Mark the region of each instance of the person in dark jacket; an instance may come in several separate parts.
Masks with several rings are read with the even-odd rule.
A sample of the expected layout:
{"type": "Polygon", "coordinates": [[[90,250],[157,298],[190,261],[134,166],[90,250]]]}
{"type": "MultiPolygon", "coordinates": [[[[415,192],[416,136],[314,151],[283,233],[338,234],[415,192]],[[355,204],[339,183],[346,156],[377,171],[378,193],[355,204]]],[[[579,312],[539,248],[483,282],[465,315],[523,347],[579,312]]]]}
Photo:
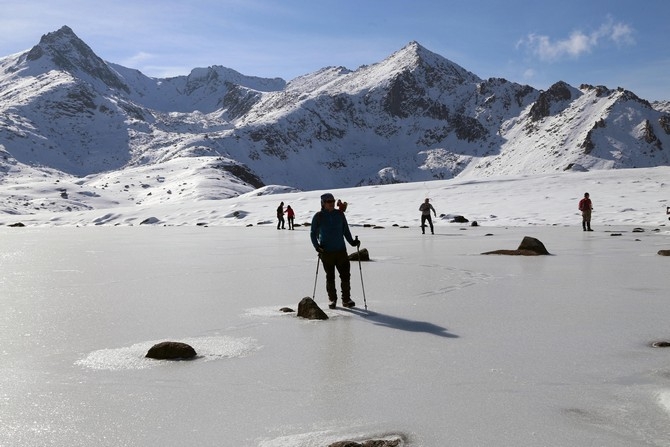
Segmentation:
{"type": "Polygon", "coordinates": [[[285,227],[284,212],[284,202],[281,202],[277,209],[277,217],[278,221],[277,225],[277,229],[284,229],[285,227]]]}
{"type": "Polygon", "coordinates": [[[434,234],[434,229],[431,216],[431,211],[436,216],[436,212],[433,206],[429,202],[429,198],[426,198],[424,202],[420,205],[419,210],[421,213],[421,229],[423,234],[425,234],[425,222],[427,221],[430,227],[431,234],[434,234]]]}
{"type": "Polygon", "coordinates": [[[341,290],[342,306],[347,307],[355,307],[355,302],[351,300],[350,283],[350,262],[346,248],[345,239],[352,246],[358,247],[361,241],[353,239],[344,213],[336,209],[334,196],[329,193],[321,195],[321,210],[313,215],[310,234],[312,244],[318,253],[326,275],[326,289],[329,300],[329,308],[335,309],[337,301],[337,294],[335,282],[335,268],[339,272],[341,283],[341,290]]]}
{"type": "Polygon", "coordinates": [[[593,231],[591,228],[591,222],[592,202],[590,198],[588,191],[587,193],[584,193],[584,197],[580,200],[578,207],[582,214],[582,223],[583,231],[593,231]]]}

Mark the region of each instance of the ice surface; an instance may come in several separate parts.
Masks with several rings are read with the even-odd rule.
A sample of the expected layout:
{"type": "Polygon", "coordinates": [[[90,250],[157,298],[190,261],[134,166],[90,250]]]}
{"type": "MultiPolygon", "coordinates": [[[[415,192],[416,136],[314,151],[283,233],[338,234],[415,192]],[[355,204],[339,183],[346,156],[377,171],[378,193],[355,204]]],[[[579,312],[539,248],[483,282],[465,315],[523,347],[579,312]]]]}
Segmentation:
{"type": "MultiPolygon", "coordinates": [[[[71,212],[26,209],[26,214],[0,214],[0,368],[0,446],[203,446],[322,447],[336,441],[401,437],[407,446],[667,446],[670,433],[670,349],[650,347],[654,341],[669,341],[668,259],[656,253],[669,248],[667,167],[646,169],[430,182],[331,191],[349,203],[346,216],[373,261],[351,265],[355,310],[327,309],[323,271],[318,271],[306,226],[278,232],[273,222],[280,200],[297,210],[296,224],[311,220],[322,191],[294,192],[279,186],[227,200],[169,201],[164,204],[126,206],[95,195],[83,195],[84,206],[71,212]],[[147,350],[158,341],[187,341],[200,354],[195,360],[173,362],[144,359],[147,350]],[[483,256],[481,252],[516,248],[525,235],[540,239],[552,255],[540,257],[483,256]],[[309,322],[279,311],[315,294],[330,320],[309,322]],[[418,206],[427,196],[436,208],[435,235],[420,235],[418,206]],[[587,190],[594,200],[593,233],[582,232],[576,203],[587,190]],[[448,216],[461,214],[481,225],[450,224],[448,216]],[[161,224],[137,225],[152,216],[161,224]],[[25,228],[7,227],[20,220],[25,228]]],[[[48,205],[44,183],[24,184],[26,195],[48,205]]]]}
{"type": "Polygon", "coordinates": [[[339,440],[401,436],[408,446],[501,446],[544,445],[667,446],[670,435],[670,350],[650,347],[652,341],[669,339],[668,258],[655,254],[670,243],[665,228],[645,227],[643,233],[632,233],[633,226],[616,225],[587,234],[576,226],[474,227],[438,222],[435,235],[421,235],[417,227],[374,229],[353,225],[373,261],[351,266],[356,310],[326,309],[323,270],[316,276],[316,258],[305,227],[279,232],[273,226],[235,227],[114,227],[110,226],[15,228],[0,227],[0,256],[2,371],[0,378],[0,445],[137,446],[324,446],[339,440]],[[187,341],[200,355],[193,361],[167,362],[142,358],[151,345],[163,340],[187,341]],[[480,252],[516,247],[525,235],[539,238],[553,255],[541,257],[483,256],[480,252]],[[306,321],[278,310],[312,295],[316,278],[316,299],[331,318],[326,321],[306,321]],[[368,311],[364,310],[361,271],[368,311]]]}

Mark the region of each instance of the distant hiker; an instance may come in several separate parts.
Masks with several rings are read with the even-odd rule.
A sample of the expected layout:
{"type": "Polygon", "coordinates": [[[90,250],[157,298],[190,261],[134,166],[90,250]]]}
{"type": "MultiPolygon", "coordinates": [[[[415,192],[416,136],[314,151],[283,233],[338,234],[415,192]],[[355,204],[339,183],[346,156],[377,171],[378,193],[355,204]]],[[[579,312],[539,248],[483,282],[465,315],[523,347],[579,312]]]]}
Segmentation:
{"type": "Polygon", "coordinates": [[[339,199],[338,199],[336,204],[338,208],[339,211],[344,212],[346,211],[348,204],[347,202],[343,202],[339,199]]]}
{"type": "Polygon", "coordinates": [[[433,206],[429,202],[429,198],[426,198],[424,202],[420,205],[419,210],[422,214],[421,215],[421,226],[422,234],[425,234],[425,222],[427,221],[430,227],[431,234],[434,234],[434,229],[431,216],[431,210],[436,218],[436,212],[433,206]]]}
{"type": "Polygon", "coordinates": [[[283,206],[284,208],[284,202],[281,202],[278,208],[277,209],[277,216],[278,222],[277,227],[278,231],[280,228],[283,229],[285,228],[284,211],[283,206]]]}
{"type": "Polygon", "coordinates": [[[313,215],[310,234],[312,244],[318,253],[326,274],[326,290],[328,295],[330,308],[335,309],[337,300],[337,294],[335,282],[335,268],[339,273],[341,284],[341,294],[343,307],[355,307],[355,302],[351,300],[350,291],[350,262],[346,250],[345,239],[352,246],[359,246],[361,241],[353,239],[344,213],[335,209],[335,200],[332,194],[326,193],[321,196],[321,210],[313,215]]]}
{"type": "Polygon", "coordinates": [[[294,221],[295,215],[294,211],[291,207],[290,205],[286,207],[286,212],[288,224],[288,229],[290,230],[294,230],[294,221]]]}
{"type": "Polygon", "coordinates": [[[584,197],[580,201],[578,207],[582,214],[582,223],[583,231],[593,231],[591,228],[591,224],[592,202],[588,192],[584,193],[584,197]]]}

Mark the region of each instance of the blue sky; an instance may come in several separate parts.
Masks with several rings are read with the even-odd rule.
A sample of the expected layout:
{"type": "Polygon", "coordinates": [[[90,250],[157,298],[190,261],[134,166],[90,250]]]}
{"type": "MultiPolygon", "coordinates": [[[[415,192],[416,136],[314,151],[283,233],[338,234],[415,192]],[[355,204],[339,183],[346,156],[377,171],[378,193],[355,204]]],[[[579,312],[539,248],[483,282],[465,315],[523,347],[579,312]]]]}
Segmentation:
{"type": "Polygon", "coordinates": [[[188,74],[192,68],[222,65],[248,75],[289,79],[329,66],[344,66],[351,69],[381,61],[411,41],[415,41],[483,78],[499,77],[545,90],[560,79],[576,87],[583,83],[625,88],[648,100],[670,100],[670,1],[590,0],[586,1],[499,0],[438,1],[432,0],[340,0],[336,2],[313,0],[145,0],[97,2],[90,0],[0,0],[0,57],[27,50],[37,43],[42,35],[67,25],[103,59],[139,70],[148,76],[163,77],[188,74]]]}

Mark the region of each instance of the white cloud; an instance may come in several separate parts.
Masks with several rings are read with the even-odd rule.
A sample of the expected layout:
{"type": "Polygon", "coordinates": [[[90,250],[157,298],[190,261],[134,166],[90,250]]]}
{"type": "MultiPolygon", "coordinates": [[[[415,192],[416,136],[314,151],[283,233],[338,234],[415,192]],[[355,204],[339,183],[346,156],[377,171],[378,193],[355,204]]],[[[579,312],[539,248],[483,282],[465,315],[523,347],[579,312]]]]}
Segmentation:
{"type": "Polygon", "coordinates": [[[613,18],[608,18],[607,22],[603,24],[596,30],[587,34],[578,30],[573,32],[566,38],[558,40],[554,40],[549,36],[534,34],[530,34],[518,43],[517,47],[526,47],[541,60],[551,62],[559,60],[566,57],[577,58],[586,53],[589,53],[598,47],[604,41],[608,40],[618,45],[630,45],[634,43],[633,35],[634,31],[630,26],[624,23],[614,23],[613,18]]]}

